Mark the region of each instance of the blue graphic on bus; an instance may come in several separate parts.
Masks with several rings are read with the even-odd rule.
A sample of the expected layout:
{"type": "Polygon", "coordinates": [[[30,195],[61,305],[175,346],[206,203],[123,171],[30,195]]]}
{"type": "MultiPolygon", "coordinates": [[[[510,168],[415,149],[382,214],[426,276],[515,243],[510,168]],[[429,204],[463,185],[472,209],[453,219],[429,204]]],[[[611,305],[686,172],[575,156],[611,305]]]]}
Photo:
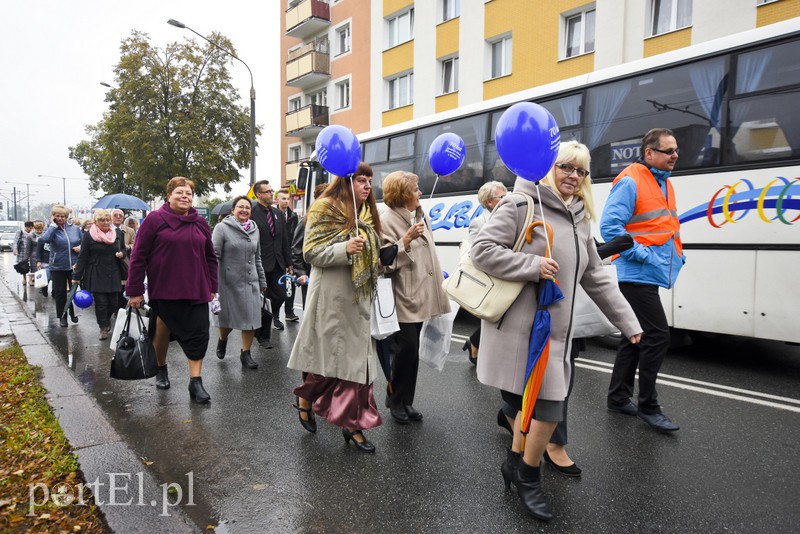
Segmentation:
{"type": "Polygon", "coordinates": [[[433,231],[440,229],[449,230],[453,228],[468,228],[471,221],[485,210],[478,204],[475,207],[474,211],[470,212],[473,208],[473,202],[469,200],[454,203],[447,211],[445,203],[436,203],[430,210],[429,215],[431,222],[433,231]]]}

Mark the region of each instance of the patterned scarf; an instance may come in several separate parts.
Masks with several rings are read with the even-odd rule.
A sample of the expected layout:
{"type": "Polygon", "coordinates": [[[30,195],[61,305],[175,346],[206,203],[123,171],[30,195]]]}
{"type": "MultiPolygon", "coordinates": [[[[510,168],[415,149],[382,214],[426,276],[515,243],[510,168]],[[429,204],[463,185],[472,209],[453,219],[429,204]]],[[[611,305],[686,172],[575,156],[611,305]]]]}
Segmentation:
{"type": "MultiPolygon", "coordinates": [[[[319,253],[331,244],[345,242],[355,236],[354,228],[346,226],[347,218],[339,205],[328,198],[323,198],[313,203],[308,212],[306,222],[306,231],[303,252],[319,253]]],[[[358,234],[366,239],[361,254],[352,256],[352,280],[354,288],[353,302],[358,302],[365,297],[371,299],[377,286],[380,239],[373,226],[372,214],[368,207],[365,203],[359,213],[358,234]]]]}

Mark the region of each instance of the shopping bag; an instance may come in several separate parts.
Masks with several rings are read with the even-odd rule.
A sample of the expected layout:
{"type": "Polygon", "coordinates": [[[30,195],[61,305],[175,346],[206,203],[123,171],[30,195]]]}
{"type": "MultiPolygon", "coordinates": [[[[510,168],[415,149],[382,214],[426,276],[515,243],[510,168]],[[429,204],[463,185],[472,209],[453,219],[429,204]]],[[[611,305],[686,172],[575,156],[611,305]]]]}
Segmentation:
{"type": "MultiPolygon", "coordinates": [[[[114,326],[110,340],[110,350],[115,351],[118,339],[119,339],[125,326],[128,314],[128,307],[118,309],[114,326]]],[[[131,321],[129,327],[129,334],[134,337],[138,337],[140,333],[138,323],[138,321],[131,321]]],[[[149,320],[149,314],[150,310],[148,306],[139,307],[139,313],[143,320],[149,320]]]]}
{"type": "Polygon", "coordinates": [[[150,378],[157,374],[157,364],[155,350],[143,319],[138,309],[127,307],[125,315],[125,322],[121,333],[116,342],[116,346],[110,369],[110,377],[121,380],[138,380],[150,378]],[[131,334],[132,317],[135,317],[135,323],[138,327],[139,333],[136,337],[131,334]]]}
{"type": "Polygon", "coordinates": [[[394,294],[391,279],[380,277],[378,281],[377,293],[372,303],[371,324],[371,336],[377,340],[381,340],[400,330],[399,324],[397,318],[394,294]]]}
{"type": "Polygon", "coordinates": [[[38,270],[34,274],[34,284],[35,288],[39,288],[39,289],[47,287],[49,282],[48,270],[43,268],[38,270]]]}
{"type": "Polygon", "coordinates": [[[429,366],[439,371],[443,369],[446,360],[449,353],[453,326],[454,321],[459,309],[459,304],[450,299],[451,312],[445,314],[433,317],[424,322],[420,334],[419,359],[429,366]]]}
{"type": "MultiPolygon", "coordinates": [[[[573,319],[573,338],[584,338],[608,335],[618,333],[618,329],[611,323],[583,289],[579,284],[576,289],[573,319]]],[[[610,265],[603,265],[603,269],[608,272],[614,281],[617,282],[616,266],[612,264],[610,265]]]]}

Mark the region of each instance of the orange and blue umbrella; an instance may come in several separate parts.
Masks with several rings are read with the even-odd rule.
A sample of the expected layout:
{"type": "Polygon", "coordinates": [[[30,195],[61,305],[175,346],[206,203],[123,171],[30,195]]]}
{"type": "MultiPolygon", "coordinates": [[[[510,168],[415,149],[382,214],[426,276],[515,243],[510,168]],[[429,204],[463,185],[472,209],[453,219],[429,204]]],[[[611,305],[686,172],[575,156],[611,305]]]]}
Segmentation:
{"type": "MultiPolygon", "coordinates": [[[[551,326],[551,318],[549,310],[549,306],[563,299],[563,295],[555,280],[544,280],[538,284],[538,305],[530,337],[529,352],[526,368],[525,380],[523,389],[521,431],[526,435],[529,431],[535,405],[544,377],[549,357],[551,326]]],[[[539,226],[545,227],[547,235],[548,245],[546,249],[545,257],[551,257],[553,234],[552,227],[548,224],[541,221],[536,221],[529,226],[526,235],[527,243],[531,242],[534,229],[539,226]]]]}

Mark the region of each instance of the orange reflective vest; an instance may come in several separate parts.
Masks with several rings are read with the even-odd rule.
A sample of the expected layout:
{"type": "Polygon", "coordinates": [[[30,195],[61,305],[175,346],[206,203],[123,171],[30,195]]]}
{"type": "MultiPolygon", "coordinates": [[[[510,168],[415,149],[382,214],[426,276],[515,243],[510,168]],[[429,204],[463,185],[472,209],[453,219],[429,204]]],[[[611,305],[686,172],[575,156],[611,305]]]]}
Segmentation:
{"type": "Polygon", "coordinates": [[[636,201],[633,214],[624,228],[639,243],[645,246],[664,245],[670,238],[674,238],[675,246],[679,257],[682,256],[682,244],[680,236],[680,227],[675,200],[675,195],[670,181],[666,179],[667,197],[665,198],[658,182],[646,166],[640,163],[635,163],[624,169],[614,180],[611,187],[624,177],[629,176],[635,181],[637,192],[636,201]]]}

